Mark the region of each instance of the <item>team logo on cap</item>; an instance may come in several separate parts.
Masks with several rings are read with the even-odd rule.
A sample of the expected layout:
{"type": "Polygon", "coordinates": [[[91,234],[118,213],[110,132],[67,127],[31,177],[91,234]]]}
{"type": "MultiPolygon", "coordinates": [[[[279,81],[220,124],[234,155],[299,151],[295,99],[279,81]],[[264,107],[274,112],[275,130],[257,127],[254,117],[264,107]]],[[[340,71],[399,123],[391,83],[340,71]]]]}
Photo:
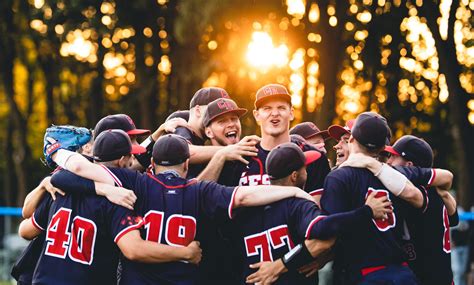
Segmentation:
{"type": "Polygon", "coordinates": [[[132,119],[127,115],[125,115],[125,117],[134,128],[135,128],[135,125],[132,119]]]}
{"type": "Polygon", "coordinates": [[[263,90],[264,95],[268,95],[266,96],[271,95],[278,94],[278,90],[276,88],[272,87],[265,87],[263,90]]]}
{"type": "Polygon", "coordinates": [[[223,109],[227,110],[232,109],[233,106],[232,105],[230,102],[226,102],[225,100],[220,100],[217,102],[217,106],[218,104],[219,109],[223,109]]]}
{"type": "Polygon", "coordinates": [[[230,98],[226,91],[222,89],[220,89],[221,96],[224,98],[230,98]]]}

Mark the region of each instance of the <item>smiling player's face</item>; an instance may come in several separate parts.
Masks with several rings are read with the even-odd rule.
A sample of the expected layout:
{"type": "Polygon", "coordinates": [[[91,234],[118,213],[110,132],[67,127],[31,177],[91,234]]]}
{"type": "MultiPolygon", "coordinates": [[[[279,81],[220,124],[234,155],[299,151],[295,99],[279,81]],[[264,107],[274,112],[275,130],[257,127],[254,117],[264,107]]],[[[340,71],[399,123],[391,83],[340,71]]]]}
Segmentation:
{"type": "Polygon", "coordinates": [[[293,109],[287,101],[280,99],[271,99],[266,102],[260,107],[256,110],[254,110],[254,116],[257,122],[261,127],[262,136],[268,135],[269,136],[277,137],[283,134],[289,130],[289,126],[290,122],[294,119],[293,109]]]}
{"type": "Polygon", "coordinates": [[[241,131],[241,125],[239,117],[235,114],[231,113],[227,113],[220,116],[213,120],[210,125],[206,129],[206,135],[210,138],[213,145],[218,145],[225,146],[235,144],[240,141],[241,131]]]}
{"type": "Polygon", "coordinates": [[[337,166],[341,164],[345,161],[346,161],[349,155],[349,147],[348,143],[350,136],[349,134],[344,134],[340,139],[336,145],[335,144],[334,149],[336,152],[336,161],[335,165],[337,166]]]}

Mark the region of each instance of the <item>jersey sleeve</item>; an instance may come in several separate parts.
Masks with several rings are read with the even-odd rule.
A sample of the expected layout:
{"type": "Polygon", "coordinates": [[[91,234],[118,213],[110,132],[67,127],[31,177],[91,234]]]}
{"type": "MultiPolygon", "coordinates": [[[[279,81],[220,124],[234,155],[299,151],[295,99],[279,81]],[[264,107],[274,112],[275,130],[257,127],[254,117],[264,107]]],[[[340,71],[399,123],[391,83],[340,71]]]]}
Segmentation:
{"type": "Polygon", "coordinates": [[[324,191],[321,197],[321,201],[320,202],[322,210],[324,214],[330,214],[347,211],[351,209],[350,200],[350,196],[345,184],[342,180],[334,175],[334,171],[329,174],[325,180],[324,187],[324,191]]]}
{"type": "Polygon", "coordinates": [[[312,202],[304,199],[298,198],[293,199],[288,199],[287,201],[288,211],[290,216],[290,220],[295,227],[298,238],[302,239],[306,239],[310,231],[314,224],[326,216],[322,215],[320,209],[312,202]]]}
{"type": "Polygon", "coordinates": [[[201,194],[200,199],[201,208],[209,217],[213,218],[215,217],[220,218],[224,216],[228,216],[228,219],[232,219],[233,215],[234,199],[239,187],[229,187],[218,184],[214,182],[198,182],[198,186],[201,194]]]}
{"type": "Polygon", "coordinates": [[[182,136],[184,138],[189,142],[187,143],[191,143],[193,140],[191,132],[186,128],[184,127],[177,127],[175,130],[175,134],[178,135],[182,136]]]}
{"type": "Polygon", "coordinates": [[[36,209],[31,218],[31,220],[34,226],[38,229],[44,232],[47,227],[49,216],[49,210],[51,205],[53,201],[50,195],[45,195],[36,209]]]}
{"type": "Polygon", "coordinates": [[[54,187],[58,188],[67,193],[77,194],[96,195],[95,186],[94,181],[79,176],[69,171],[65,170],[62,170],[54,173],[51,179],[51,183],[54,187]]]}
{"type": "Polygon", "coordinates": [[[111,235],[114,239],[114,242],[117,243],[120,239],[122,237],[129,232],[141,228],[143,225],[143,219],[137,215],[132,211],[123,207],[113,204],[107,201],[104,202],[108,202],[105,207],[108,212],[106,215],[111,235]]]}
{"type": "Polygon", "coordinates": [[[313,191],[321,191],[323,187],[325,178],[329,174],[330,170],[329,163],[327,158],[325,154],[321,153],[321,157],[316,161],[307,166],[307,176],[308,178],[304,190],[309,193],[317,193],[313,191]]]}
{"type": "Polygon", "coordinates": [[[420,185],[428,187],[431,186],[432,182],[433,182],[435,177],[436,177],[436,173],[435,169],[429,168],[412,167],[406,166],[400,167],[402,166],[396,166],[395,169],[407,177],[412,183],[416,185],[420,185]]]}

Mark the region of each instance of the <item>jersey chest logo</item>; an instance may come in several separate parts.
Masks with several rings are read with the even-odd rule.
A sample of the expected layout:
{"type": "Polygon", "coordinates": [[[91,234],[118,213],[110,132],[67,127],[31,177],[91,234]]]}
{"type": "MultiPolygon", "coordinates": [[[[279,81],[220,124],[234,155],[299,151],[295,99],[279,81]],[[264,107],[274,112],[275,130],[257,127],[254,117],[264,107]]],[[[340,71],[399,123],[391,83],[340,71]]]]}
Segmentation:
{"type": "MultiPolygon", "coordinates": [[[[387,219],[371,219],[374,223],[378,230],[384,232],[396,226],[396,218],[393,207],[391,207],[393,211],[389,214],[387,219]]],[[[386,190],[378,190],[371,188],[369,188],[366,195],[365,200],[372,192],[376,192],[375,198],[383,197],[387,197],[388,200],[391,201],[390,199],[389,192],[386,190]]]]}
{"type": "Polygon", "coordinates": [[[72,261],[88,265],[92,264],[94,255],[94,247],[96,239],[97,227],[93,221],[79,216],[74,217],[69,230],[71,214],[71,209],[64,208],[62,207],[54,214],[47,228],[45,255],[63,259],[65,259],[67,254],[72,261]]]}
{"type": "Polygon", "coordinates": [[[247,186],[266,185],[270,185],[270,180],[268,175],[267,174],[259,175],[260,174],[254,175],[246,175],[246,173],[245,171],[242,175],[242,176],[239,181],[239,186],[247,186]]]}
{"type": "Polygon", "coordinates": [[[244,241],[246,250],[247,257],[255,256],[259,256],[261,261],[274,261],[272,251],[284,247],[285,249],[285,253],[289,251],[294,248],[294,243],[291,238],[289,234],[288,225],[281,225],[262,232],[244,237],[244,241]]]}

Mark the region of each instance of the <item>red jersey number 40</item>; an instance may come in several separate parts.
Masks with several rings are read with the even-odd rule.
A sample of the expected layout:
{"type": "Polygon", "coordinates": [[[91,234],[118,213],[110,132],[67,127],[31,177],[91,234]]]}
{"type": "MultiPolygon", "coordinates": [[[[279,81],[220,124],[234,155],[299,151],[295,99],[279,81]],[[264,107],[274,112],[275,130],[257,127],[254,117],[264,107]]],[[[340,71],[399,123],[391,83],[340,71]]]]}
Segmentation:
{"type": "Polygon", "coordinates": [[[97,230],[95,223],[93,221],[77,216],[73,219],[70,230],[69,229],[71,214],[71,210],[66,208],[60,208],[53,216],[47,228],[46,242],[47,242],[45,253],[47,255],[64,259],[68,255],[71,260],[83,264],[90,265],[93,261],[93,253],[97,230]]]}

